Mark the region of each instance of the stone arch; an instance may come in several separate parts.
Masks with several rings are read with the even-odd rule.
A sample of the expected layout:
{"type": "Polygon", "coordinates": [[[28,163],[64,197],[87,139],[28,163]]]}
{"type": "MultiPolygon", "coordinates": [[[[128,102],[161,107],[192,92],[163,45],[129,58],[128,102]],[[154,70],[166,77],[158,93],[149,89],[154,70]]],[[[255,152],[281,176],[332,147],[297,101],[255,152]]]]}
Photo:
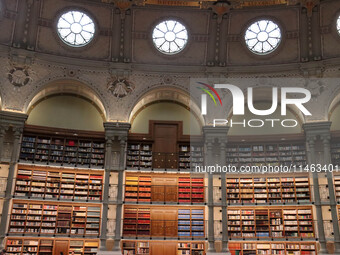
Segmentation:
{"type": "Polygon", "coordinates": [[[61,80],[56,80],[46,84],[45,86],[41,87],[39,91],[35,93],[32,93],[26,102],[24,108],[25,113],[29,113],[30,109],[36,104],[42,100],[48,97],[55,95],[66,94],[79,96],[84,98],[90,101],[99,111],[102,116],[104,122],[107,120],[107,107],[104,105],[103,100],[91,87],[84,83],[76,80],[64,79],[59,79],[61,80]]]}
{"type": "Polygon", "coordinates": [[[181,105],[191,112],[196,118],[201,126],[205,126],[205,120],[201,114],[200,109],[197,103],[192,100],[187,92],[177,88],[162,87],[158,87],[149,91],[138,97],[131,108],[129,112],[129,122],[132,123],[137,114],[143,109],[149,105],[159,102],[171,102],[176,103],[181,105]]]}

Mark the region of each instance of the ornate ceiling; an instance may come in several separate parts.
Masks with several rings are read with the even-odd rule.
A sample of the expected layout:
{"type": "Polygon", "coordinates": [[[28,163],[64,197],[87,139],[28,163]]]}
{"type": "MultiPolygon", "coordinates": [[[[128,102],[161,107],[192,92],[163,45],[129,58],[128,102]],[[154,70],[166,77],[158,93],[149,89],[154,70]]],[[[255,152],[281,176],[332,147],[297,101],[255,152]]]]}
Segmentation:
{"type": "Polygon", "coordinates": [[[102,0],[102,2],[107,3],[114,3],[118,5],[129,5],[133,4],[140,5],[149,5],[172,6],[178,6],[193,7],[197,7],[206,8],[212,5],[228,6],[235,9],[250,7],[257,7],[279,5],[295,5],[300,3],[305,6],[314,5],[323,0],[102,0]]]}

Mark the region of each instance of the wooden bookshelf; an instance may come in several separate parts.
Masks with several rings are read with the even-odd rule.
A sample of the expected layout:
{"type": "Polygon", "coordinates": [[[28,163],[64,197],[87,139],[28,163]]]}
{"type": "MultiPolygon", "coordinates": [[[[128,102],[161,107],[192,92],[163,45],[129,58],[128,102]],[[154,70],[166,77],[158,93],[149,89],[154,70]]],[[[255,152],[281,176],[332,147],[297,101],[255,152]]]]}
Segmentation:
{"type": "Polygon", "coordinates": [[[283,177],[242,177],[233,177],[235,178],[230,177],[226,179],[227,193],[227,202],[230,204],[244,204],[255,203],[259,204],[268,203],[311,203],[311,195],[309,177],[307,176],[283,177]]]}
{"type": "Polygon", "coordinates": [[[272,242],[274,241],[266,242],[262,242],[258,241],[256,242],[246,241],[244,242],[229,242],[228,244],[231,255],[236,255],[237,250],[241,255],[271,255],[275,254],[280,255],[317,255],[317,244],[314,242],[272,242]]]}
{"type": "Polygon", "coordinates": [[[173,254],[180,255],[206,255],[206,246],[205,242],[185,241],[186,242],[180,241],[173,241],[169,242],[161,241],[122,241],[121,245],[122,253],[124,255],[142,255],[140,254],[149,255],[158,255],[156,249],[153,248],[156,246],[161,246],[166,243],[166,251],[164,251],[164,254],[175,255],[173,254]]]}
{"type": "Polygon", "coordinates": [[[20,154],[20,160],[23,161],[37,163],[54,163],[62,165],[67,164],[75,166],[89,166],[93,168],[102,168],[104,165],[105,145],[104,134],[100,132],[90,132],[71,130],[49,128],[30,126],[26,126],[22,140],[20,154]]]}
{"type": "Polygon", "coordinates": [[[16,233],[27,234],[60,235],[91,236],[99,236],[100,228],[101,206],[94,204],[87,204],[85,205],[77,204],[45,202],[33,202],[21,200],[14,200],[13,202],[9,226],[9,233],[18,234],[16,233]]]}
{"type": "Polygon", "coordinates": [[[227,149],[227,163],[237,167],[255,165],[270,165],[274,166],[279,165],[284,165],[284,166],[293,164],[302,166],[306,165],[306,149],[303,141],[299,142],[271,143],[262,143],[258,142],[250,143],[232,143],[228,144],[227,149]]]}
{"type": "Polygon", "coordinates": [[[339,204],[340,202],[340,175],[334,175],[333,180],[334,178],[334,184],[336,199],[339,204]]]}
{"type": "Polygon", "coordinates": [[[124,209],[123,236],[160,236],[165,235],[177,236],[180,238],[205,238],[204,208],[188,209],[183,209],[179,207],[170,206],[165,208],[154,206],[152,208],[144,206],[126,206],[124,209]],[[172,226],[170,230],[177,229],[175,233],[171,232],[167,233],[166,229],[172,226]],[[159,218],[163,215],[169,215],[169,218],[159,218]]]}
{"type": "Polygon", "coordinates": [[[128,168],[152,168],[152,162],[153,158],[152,151],[152,143],[142,142],[130,142],[128,143],[127,152],[127,159],[126,163],[128,168]]]}
{"type": "Polygon", "coordinates": [[[125,202],[177,202],[182,204],[204,203],[205,199],[205,194],[204,179],[202,176],[198,176],[179,174],[131,174],[127,173],[125,181],[125,202]]]}
{"type": "Polygon", "coordinates": [[[80,171],[64,170],[56,168],[52,168],[32,166],[19,165],[16,178],[14,196],[17,197],[23,197],[45,199],[60,199],[94,201],[98,201],[102,200],[103,176],[105,172],[96,170],[80,171]]]}
{"type": "Polygon", "coordinates": [[[204,237],[204,210],[200,209],[178,209],[178,236],[181,237],[204,237]]]}
{"type": "Polygon", "coordinates": [[[230,238],[315,238],[312,207],[306,207],[302,206],[296,207],[273,207],[275,206],[267,207],[241,207],[240,208],[234,207],[228,209],[228,232],[230,238]]]}
{"type": "Polygon", "coordinates": [[[199,144],[195,145],[196,144],[191,144],[186,143],[182,144],[179,144],[179,164],[178,168],[181,169],[191,169],[196,167],[197,166],[202,166],[204,162],[204,157],[203,146],[199,144]]]}
{"type": "Polygon", "coordinates": [[[72,251],[76,255],[96,255],[98,250],[99,244],[99,239],[73,239],[51,238],[29,238],[11,237],[6,238],[6,254],[15,255],[54,255],[55,242],[59,240],[66,241],[68,244],[67,250],[69,255],[72,255],[72,251]]]}
{"type": "Polygon", "coordinates": [[[331,154],[332,164],[336,165],[340,165],[340,141],[338,137],[337,140],[332,141],[331,144],[331,154]]]}

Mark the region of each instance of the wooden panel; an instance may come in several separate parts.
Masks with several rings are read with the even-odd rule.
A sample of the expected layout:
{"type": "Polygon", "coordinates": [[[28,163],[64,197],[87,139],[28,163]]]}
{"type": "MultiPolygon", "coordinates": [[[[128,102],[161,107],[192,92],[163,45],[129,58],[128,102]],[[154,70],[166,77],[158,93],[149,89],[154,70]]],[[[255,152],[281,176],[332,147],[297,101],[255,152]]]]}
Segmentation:
{"type": "Polygon", "coordinates": [[[68,251],[69,243],[68,241],[62,241],[56,240],[55,242],[54,255],[68,255],[68,251]]]}
{"type": "Polygon", "coordinates": [[[166,242],[164,242],[164,251],[163,255],[176,255],[177,253],[177,243],[171,242],[172,243],[166,242]]]}
{"type": "Polygon", "coordinates": [[[153,151],[155,153],[153,159],[153,168],[177,168],[176,154],[177,152],[177,125],[165,124],[155,124],[154,129],[154,139],[155,141],[153,151]]]}
{"type": "Polygon", "coordinates": [[[164,213],[163,215],[164,210],[160,209],[151,209],[151,235],[154,236],[164,236],[164,213]]]}
{"type": "Polygon", "coordinates": [[[163,202],[165,197],[165,191],[164,182],[164,178],[158,177],[153,177],[152,180],[152,191],[151,200],[154,202],[163,202]]]}
{"type": "Polygon", "coordinates": [[[165,201],[168,202],[176,202],[178,201],[178,197],[177,178],[166,178],[164,179],[165,191],[165,201]]]}
{"type": "Polygon", "coordinates": [[[154,136],[155,140],[155,145],[154,150],[155,152],[170,153],[176,153],[177,151],[177,125],[173,125],[155,124],[154,136]]]}
{"type": "Polygon", "coordinates": [[[175,209],[169,210],[171,209],[166,209],[168,210],[164,210],[163,215],[164,213],[165,227],[165,236],[170,237],[176,237],[178,233],[177,232],[177,210],[175,209]]]}
{"type": "Polygon", "coordinates": [[[152,180],[152,201],[155,202],[177,202],[178,198],[177,178],[171,178],[153,177],[152,180]]]}
{"type": "MultiPolygon", "coordinates": [[[[150,245],[150,250],[152,255],[164,255],[164,245],[165,244],[161,243],[152,242],[150,245]]],[[[175,253],[171,254],[173,255],[177,254],[175,253]]]]}

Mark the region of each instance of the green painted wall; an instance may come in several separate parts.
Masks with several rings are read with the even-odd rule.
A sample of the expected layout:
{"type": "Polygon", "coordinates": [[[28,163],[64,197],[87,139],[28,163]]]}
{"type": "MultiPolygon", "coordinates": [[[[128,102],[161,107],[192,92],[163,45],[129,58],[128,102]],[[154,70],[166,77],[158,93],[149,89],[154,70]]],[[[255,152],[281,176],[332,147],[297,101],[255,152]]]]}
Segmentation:
{"type": "Polygon", "coordinates": [[[54,96],[42,101],[35,106],[30,113],[26,124],[71,129],[81,130],[104,131],[103,124],[103,120],[97,108],[88,101],[84,99],[73,96],[54,96]]]}
{"type": "MultiPolygon", "coordinates": [[[[275,128],[271,128],[271,122],[265,122],[265,124],[263,127],[253,128],[248,126],[244,127],[241,125],[236,125],[230,128],[228,135],[265,135],[284,134],[288,134],[301,133],[302,129],[300,122],[296,127],[292,128],[283,127],[279,122],[275,122],[275,128]]],[[[281,114],[281,109],[279,106],[274,113],[268,116],[261,116],[253,115],[248,109],[248,107],[245,107],[245,116],[232,116],[233,122],[242,122],[245,118],[247,122],[247,120],[252,119],[259,119],[263,120],[268,119],[281,119],[279,120],[288,119],[295,119],[299,121],[292,112],[287,109],[287,115],[283,117],[281,114]]],[[[259,102],[254,105],[254,109],[263,110],[271,108],[271,103],[263,102],[259,102]]],[[[259,125],[258,122],[252,124],[255,125],[259,125]]],[[[292,125],[292,123],[287,123],[288,125],[292,125]]]]}
{"type": "Polygon", "coordinates": [[[331,129],[332,131],[339,130],[340,130],[340,105],[338,105],[334,110],[332,113],[330,120],[332,122],[331,129]]]}
{"type": "Polygon", "coordinates": [[[189,135],[189,134],[194,135],[201,135],[201,129],[199,123],[196,119],[192,113],[183,107],[177,104],[173,103],[162,102],[162,103],[153,104],[147,107],[140,112],[134,120],[131,127],[131,133],[149,133],[149,120],[179,121],[183,121],[183,133],[189,135]]]}

